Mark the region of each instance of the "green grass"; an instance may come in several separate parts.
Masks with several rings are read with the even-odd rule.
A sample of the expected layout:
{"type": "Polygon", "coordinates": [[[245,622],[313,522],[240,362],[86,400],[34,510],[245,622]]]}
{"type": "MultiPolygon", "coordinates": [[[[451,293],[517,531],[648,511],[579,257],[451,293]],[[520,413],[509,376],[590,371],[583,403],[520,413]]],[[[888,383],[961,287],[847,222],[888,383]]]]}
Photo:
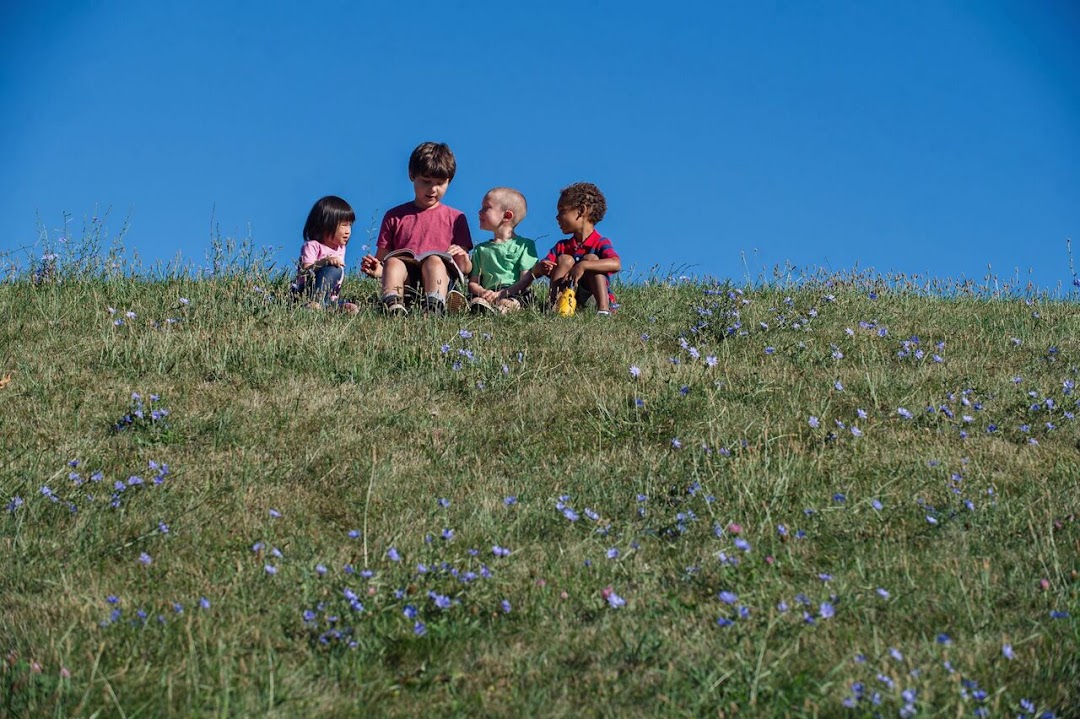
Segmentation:
{"type": "Polygon", "coordinates": [[[0,502],[22,501],[0,515],[0,650],[0,714],[12,716],[652,716],[896,716],[912,697],[919,716],[1017,716],[1023,699],[1058,716],[1079,716],[1080,431],[1076,422],[1080,319],[1075,301],[973,291],[935,292],[861,276],[820,277],[744,288],[651,280],[618,288],[623,308],[608,322],[586,313],[567,319],[531,312],[504,318],[347,316],[309,311],[278,301],[286,282],[250,270],[204,279],[85,274],[34,284],[24,272],[0,285],[0,397],[0,502]],[[144,417],[113,429],[134,407],[132,392],[141,395],[144,417]]]}

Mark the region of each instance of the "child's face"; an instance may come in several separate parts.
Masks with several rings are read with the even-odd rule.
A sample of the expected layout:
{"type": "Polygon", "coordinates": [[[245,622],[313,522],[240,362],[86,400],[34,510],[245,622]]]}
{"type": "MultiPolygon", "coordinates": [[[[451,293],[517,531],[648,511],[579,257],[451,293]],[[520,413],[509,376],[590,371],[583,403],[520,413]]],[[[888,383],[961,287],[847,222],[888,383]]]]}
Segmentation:
{"type": "Polygon", "coordinates": [[[556,219],[561,231],[565,233],[578,235],[583,232],[587,215],[584,208],[577,208],[560,205],[557,209],[557,213],[556,219]]]}
{"type": "Polygon", "coordinates": [[[435,207],[440,203],[448,188],[450,180],[446,178],[437,178],[425,176],[417,176],[412,179],[414,186],[415,197],[414,202],[420,209],[427,209],[435,207]]]}
{"type": "Polygon", "coordinates": [[[337,249],[345,246],[351,236],[352,222],[340,222],[334,234],[328,234],[323,244],[333,249],[337,249]]]}
{"type": "Polygon", "coordinates": [[[483,230],[494,231],[498,228],[505,218],[505,211],[498,202],[489,194],[484,197],[479,213],[480,228],[483,230]]]}

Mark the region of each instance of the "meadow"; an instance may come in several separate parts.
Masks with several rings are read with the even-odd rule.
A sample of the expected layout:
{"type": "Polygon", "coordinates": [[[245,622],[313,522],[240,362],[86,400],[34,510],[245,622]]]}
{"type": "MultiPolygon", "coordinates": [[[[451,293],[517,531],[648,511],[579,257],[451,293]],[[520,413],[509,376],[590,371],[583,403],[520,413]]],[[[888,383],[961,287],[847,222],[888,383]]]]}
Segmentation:
{"type": "MultiPolygon", "coordinates": [[[[12,717],[371,716],[994,716],[1080,716],[1080,430],[1077,425],[1080,318],[1076,297],[851,273],[776,278],[741,284],[655,275],[617,286],[621,308],[610,320],[584,312],[568,318],[532,311],[508,317],[347,315],[313,311],[286,301],[288,279],[255,263],[206,273],[139,276],[98,265],[53,265],[9,272],[0,285],[0,713],[12,717]]],[[[372,295],[375,285],[350,275],[352,291],[372,295]]]]}

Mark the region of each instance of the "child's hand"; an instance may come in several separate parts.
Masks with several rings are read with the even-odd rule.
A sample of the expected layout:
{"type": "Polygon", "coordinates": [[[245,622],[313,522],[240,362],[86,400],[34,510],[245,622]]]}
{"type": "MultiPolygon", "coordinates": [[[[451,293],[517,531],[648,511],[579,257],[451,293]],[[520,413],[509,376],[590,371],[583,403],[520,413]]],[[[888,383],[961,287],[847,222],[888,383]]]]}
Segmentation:
{"type": "Polygon", "coordinates": [[[486,290],[480,295],[483,299],[490,303],[494,303],[498,301],[502,297],[502,293],[498,291],[492,290],[486,290]]]}
{"type": "Polygon", "coordinates": [[[464,255],[468,255],[467,251],[463,248],[455,244],[451,244],[449,247],[448,252],[452,257],[456,257],[464,255]]]}
{"type": "Polygon", "coordinates": [[[380,278],[382,274],[382,262],[373,255],[365,255],[361,261],[361,271],[371,277],[380,278]]]}
{"type": "Polygon", "coordinates": [[[324,266],[341,267],[345,267],[345,262],[341,257],[334,255],[330,255],[323,259],[324,266]]]}
{"type": "Polygon", "coordinates": [[[551,275],[550,274],[556,266],[555,262],[548,260],[541,260],[536,263],[534,275],[538,277],[551,275]]]}

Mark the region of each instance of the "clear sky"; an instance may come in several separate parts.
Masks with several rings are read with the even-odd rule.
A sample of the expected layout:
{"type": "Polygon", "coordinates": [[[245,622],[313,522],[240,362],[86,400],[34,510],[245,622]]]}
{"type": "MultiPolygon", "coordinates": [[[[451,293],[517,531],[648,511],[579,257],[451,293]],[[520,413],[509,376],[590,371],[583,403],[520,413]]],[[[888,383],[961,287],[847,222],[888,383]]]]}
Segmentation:
{"type": "Polygon", "coordinates": [[[177,256],[205,266],[213,220],[224,234],[275,248],[282,267],[295,260],[307,211],[322,194],[342,195],[358,213],[348,264],[358,266],[367,231],[386,209],[412,198],[406,166],[411,149],[424,139],[449,142],[458,159],[458,173],[444,201],[467,212],[475,239],[484,239],[475,219],[484,191],[495,184],[518,187],[529,200],[529,214],[518,230],[544,250],[556,240],[555,205],[560,188],[579,179],[598,183],[609,199],[609,213],[598,228],[613,240],[632,279],[667,272],[752,280],[776,264],[981,279],[988,271],[1051,289],[1071,283],[1065,239],[1080,241],[1080,6],[1071,0],[966,1],[814,0],[641,3],[598,0],[349,2],[44,0],[0,4],[0,252],[30,257],[42,226],[55,238],[70,212],[76,238],[84,218],[108,211],[110,231],[130,221],[124,244],[149,263],[177,256]]]}

